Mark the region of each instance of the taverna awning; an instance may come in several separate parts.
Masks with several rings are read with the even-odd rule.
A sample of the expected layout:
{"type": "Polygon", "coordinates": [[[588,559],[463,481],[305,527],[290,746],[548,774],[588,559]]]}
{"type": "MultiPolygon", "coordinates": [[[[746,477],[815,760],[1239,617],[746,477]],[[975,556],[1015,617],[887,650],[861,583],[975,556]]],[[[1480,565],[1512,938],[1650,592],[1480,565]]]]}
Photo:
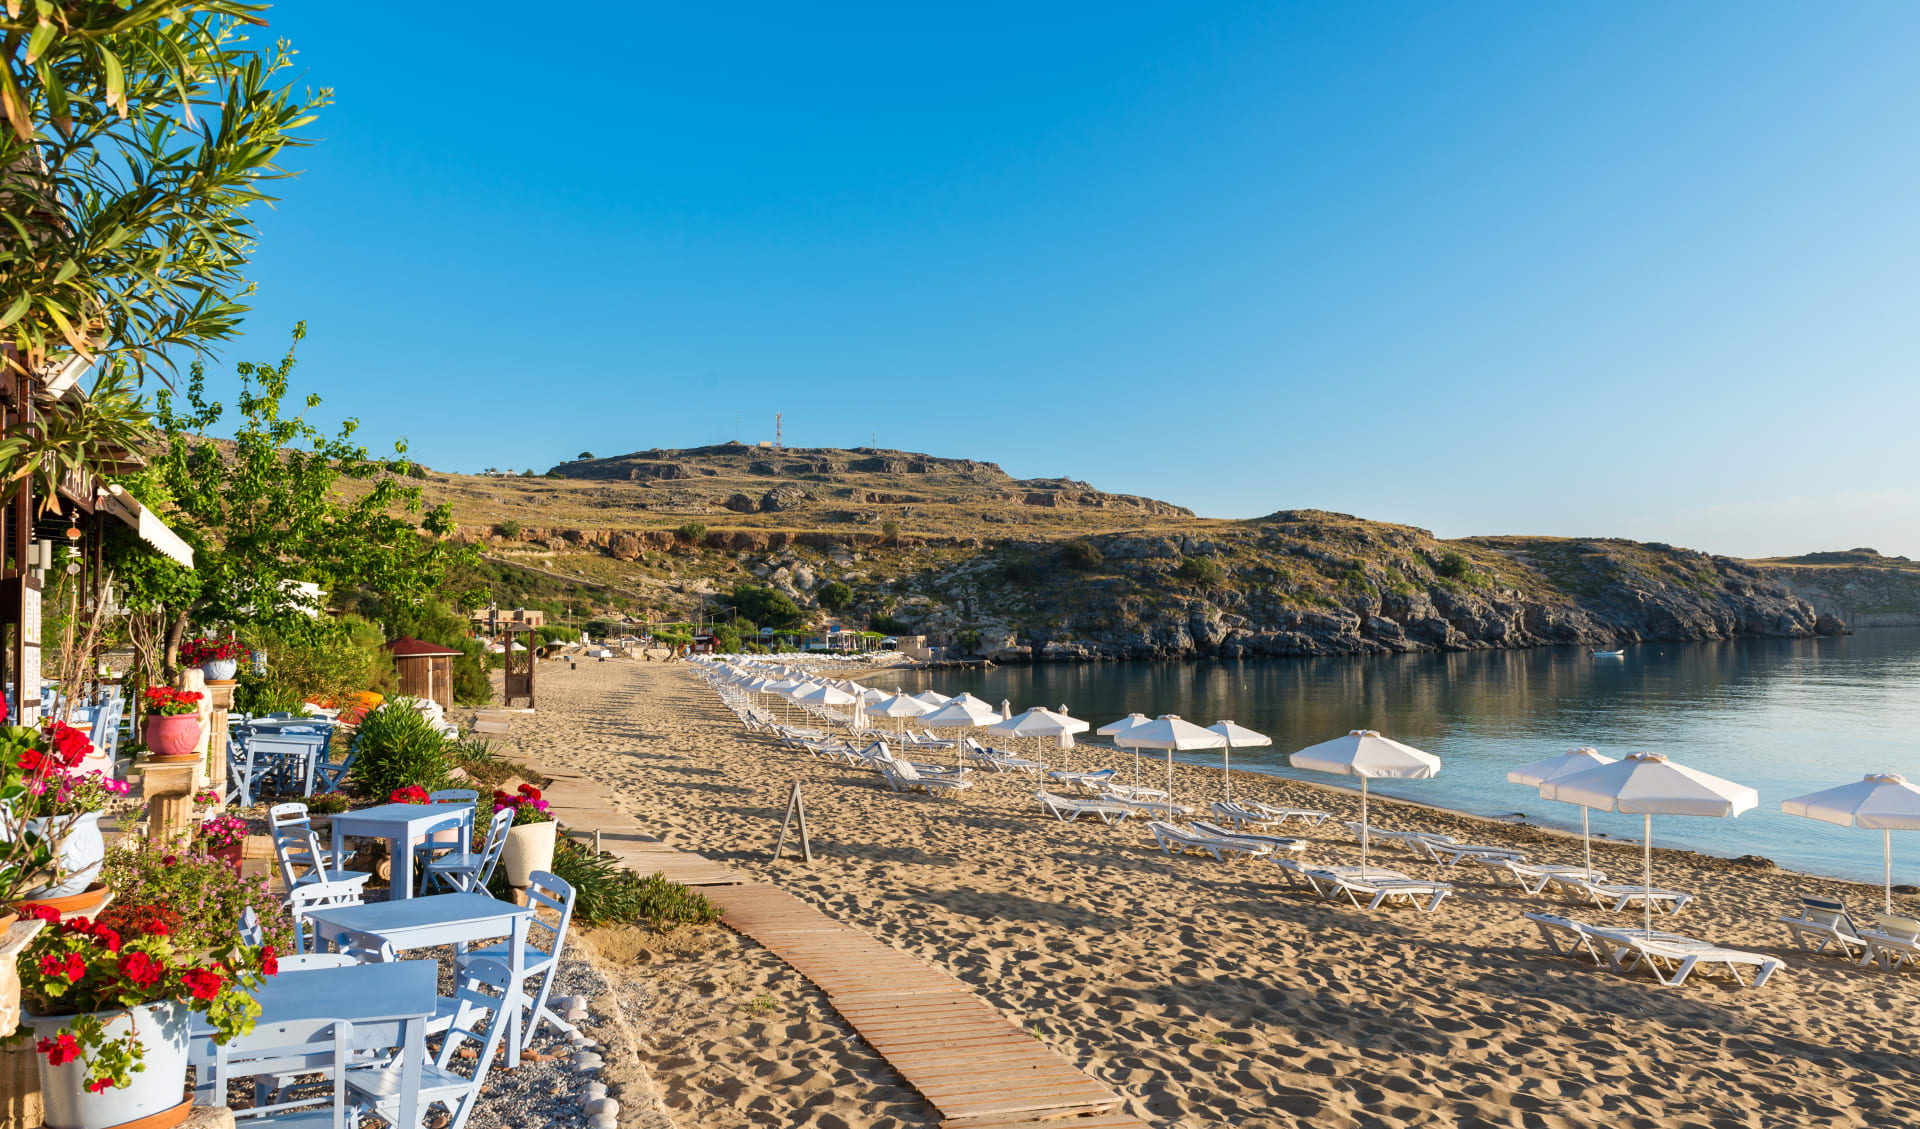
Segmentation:
{"type": "Polygon", "coordinates": [[[118,484],[111,484],[99,492],[99,507],[118,518],[129,527],[145,542],[162,554],[189,569],[194,567],[193,549],[173,531],[159,516],[139,503],[118,484]]]}

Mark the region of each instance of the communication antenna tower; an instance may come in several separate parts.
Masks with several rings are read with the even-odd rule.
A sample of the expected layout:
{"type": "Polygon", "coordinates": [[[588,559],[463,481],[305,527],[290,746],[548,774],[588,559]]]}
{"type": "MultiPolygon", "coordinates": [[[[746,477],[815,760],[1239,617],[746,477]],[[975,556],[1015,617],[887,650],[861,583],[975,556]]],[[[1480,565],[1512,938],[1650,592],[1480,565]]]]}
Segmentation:
{"type": "Polygon", "coordinates": [[[774,443],[775,450],[783,449],[782,438],[782,413],[776,413],[776,437],[774,443]]]}

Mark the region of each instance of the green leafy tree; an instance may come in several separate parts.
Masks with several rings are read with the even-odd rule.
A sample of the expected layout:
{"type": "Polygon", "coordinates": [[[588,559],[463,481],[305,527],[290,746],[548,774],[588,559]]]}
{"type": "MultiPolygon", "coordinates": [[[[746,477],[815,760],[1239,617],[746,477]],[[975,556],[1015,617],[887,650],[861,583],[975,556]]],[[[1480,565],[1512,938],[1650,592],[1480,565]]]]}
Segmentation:
{"type": "Polygon", "coordinates": [[[1197,587],[1206,588],[1218,587],[1226,581],[1226,573],[1223,567],[1211,558],[1205,557],[1188,557],[1175,571],[1175,577],[1197,587]]]}
{"type": "Polygon", "coordinates": [[[590,451],[583,451],[578,454],[577,459],[580,460],[590,460],[595,458],[594,454],[590,451]]]}
{"type": "Polygon", "coordinates": [[[707,528],[704,524],[697,522],[689,522],[678,527],[677,532],[681,538],[693,545],[698,546],[704,538],[707,532],[707,528]]]}
{"type": "Polygon", "coordinates": [[[36,372],[58,367],[72,358],[112,355],[142,375],[155,365],[171,369],[170,349],[194,350],[232,336],[247,309],[244,270],[254,249],[253,205],[270,202],[269,185],[288,174],[278,161],[332,94],[324,89],[296,97],[290,86],[294,54],[283,41],[263,50],[243,31],[264,22],[265,5],[227,0],[8,0],[0,12],[0,338],[17,353],[1,362],[36,372]]]}
{"type": "Polygon", "coordinates": [[[803,626],[807,621],[806,613],[787,595],[775,589],[742,584],[736,587],[727,599],[739,614],[765,627],[771,627],[778,631],[786,631],[803,626]]]}
{"type": "Polygon", "coordinates": [[[822,586],[815,595],[821,607],[836,613],[851,605],[854,599],[854,593],[850,586],[842,582],[834,581],[822,586]]]}
{"type": "MultiPolygon", "coordinates": [[[[317,584],[324,593],[365,588],[390,612],[417,607],[435,594],[451,566],[473,552],[446,539],[455,527],[448,506],[423,510],[419,487],[406,477],[405,442],[396,443],[392,457],[378,460],[353,439],[359,421],[349,418],[332,437],[284,407],[296,358],[292,347],[280,362],[237,365],[242,384],[236,403],[239,421],[231,443],[206,437],[225,415],[224,405],[206,398],[203,368],[195,362],[181,408],[168,390],[157,396],[156,421],[167,442],[154,467],[171,503],[172,525],[195,548],[194,595],[186,601],[178,588],[163,594],[172,619],[166,652],[169,665],[188,622],[269,626],[287,637],[326,632],[330,622],[298,594],[301,581],[317,584]],[[344,480],[361,484],[351,495],[339,489],[344,480]]],[[[305,336],[304,322],[293,331],[294,347],[305,336]]],[[[317,408],[321,398],[308,394],[305,409],[317,408]]],[[[160,594],[139,591],[132,596],[150,601],[160,594]]]]}

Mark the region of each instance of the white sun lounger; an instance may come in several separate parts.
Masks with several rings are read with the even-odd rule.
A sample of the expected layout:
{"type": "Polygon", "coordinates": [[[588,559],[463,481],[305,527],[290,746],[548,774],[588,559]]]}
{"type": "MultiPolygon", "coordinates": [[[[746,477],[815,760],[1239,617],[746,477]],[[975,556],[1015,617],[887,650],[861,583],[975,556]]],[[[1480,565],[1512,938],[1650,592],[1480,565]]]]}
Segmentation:
{"type": "Polygon", "coordinates": [[[1071,822],[1083,815],[1092,815],[1109,825],[1119,822],[1134,813],[1132,808],[1116,802],[1062,796],[1042,790],[1033,793],[1043,810],[1064,822],[1071,822]]]}
{"type": "Polygon", "coordinates": [[[1237,828],[1249,826],[1260,827],[1280,827],[1292,819],[1298,819],[1310,826],[1316,826],[1329,817],[1327,812],[1272,807],[1264,804],[1216,801],[1211,804],[1211,812],[1217,817],[1228,820],[1237,828]]]}
{"type": "Polygon", "coordinates": [[[1170,856],[1191,851],[1204,851],[1218,861],[1224,861],[1228,854],[1243,854],[1250,857],[1268,855],[1272,849],[1265,844],[1247,839],[1204,834],[1188,830],[1163,821],[1150,821],[1148,827],[1154,836],[1159,847],[1170,856]]]}
{"type": "Polygon", "coordinates": [[[1585,954],[1597,963],[1607,963],[1625,974],[1644,964],[1661,984],[1678,987],[1698,966],[1721,967],[1741,986],[1747,984],[1739,969],[1750,966],[1757,970],[1751,986],[1759,987],[1785,964],[1780,958],[1721,947],[1708,942],[1669,933],[1611,929],[1589,925],[1556,915],[1531,913],[1524,915],[1535,923],[1550,948],[1558,955],[1585,954]]]}
{"type": "Polygon", "coordinates": [[[1300,853],[1309,845],[1306,840],[1290,837],[1243,832],[1195,819],[1190,825],[1198,832],[1223,838],[1241,839],[1268,845],[1273,852],[1300,853]]]}
{"type": "Polygon", "coordinates": [[[1098,795],[1103,787],[1115,774],[1111,768],[1097,772],[1089,773],[1054,770],[1047,773],[1048,777],[1058,782],[1072,786],[1086,794],[1098,795]]]}
{"type": "Polygon", "coordinates": [[[1170,799],[1169,793],[1163,789],[1125,784],[1114,781],[1107,781],[1096,786],[1101,793],[1125,800],[1140,802],[1156,802],[1170,799]]]}
{"type": "Polygon", "coordinates": [[[878,765],[879,769],[894,791],[918,791],[939,795],[955,795],[972,786],[972,781],[961,775],[928,776],[922,774],[914,764],[896,758],[878,765]]]}
{"type": "Polygon", "coordinates": [[[1869,946],[1852,921],[1843,902],[1823,896],[1802,893],[1802,912],[1797,916],[1778,916],[1777,921],[1786,927],[1795,944],[1804,951],[1820,954],[1830,949],[1852,961],[1870,952],[1869,946]]]}
{"type": "MultiPolygon", "coordinates": [[[[1392,831],[1369,826],[1366,830],[1366,837],[1369,842],[1400,846],[1424,857],[1429,857],[1423,845],[1436,842],[1450,844],[1459,842],[1454,837],[1444,834],[1419,831],[1392,831]]],[[[1361,837],[1362,825],[1356,821],[1346,821],[1345,826],[1358,842],[1361,837]]]]}
{"type": "Polygon", "coordinates": [[[1875,914],[1876,928],[1859,930],[1860,937],[1867,947],[1867,951],[1860,960],[1862,966],[1877,962],[1891,972],[1909,964],[1920,964],[1920,920],[1889,914],[1875,914]]]}
{"type": "Polygon", "coordinates": [[[1478,855],[1465,859],[1488,869],[1496,884],[1516,886],[1529,895],[1538,895],[1554,876],[1572,876],[1605,883],[1606,874],[1596,871],[1590,871],[1584,866],[1556,864],[1532,864],[1509,857],[1478,855]]]}
{"type": "Polygon", "coordinates": [[[1694,899],[1692,894],[1636,885],[1614,884],[1591,881],[1574,874],[1548,876],[1547,882],[1555,886],[1569,901],[1602,907],[1617,913],[1635,905],[1650,902],[1654,912],[1669,915],[1677,914],[1694,899]]]}
{"type": "Polygon", "coordinates": [[[1527,856],[1524,851],[1489,845],[1442,842],[1426,838],[1413,838],[1405,841],[1404,845],[1415,854],[1445,866],[1456,866],[1466,859],[1504,859],[1519,863],[1524,862],[1527,856]]]}
{"type": "Polygon", "coordinates": [[[1173,804],[1163,800],[1135,800],[1113,793],[1101,793],[1097,798],[1110,802],[1124,804],[1138,814],[1161,817],[1181,816],[1193,814],[1191,809],[1183,805],[1173,804]]]}
{"type": "Polygon", "coordinates": [[[1411,878],[1397,872],[1368,867],[1362,875],[1362,868],[1353,866],[1312,866],[1277,858],[1272,860],[1292,884],[1303,882],[1321,897],[1331,900],[1347,899],[1355,908],[1373,910],[1390,901],[1403,901],[1422,912],[1432,912],[1455,890],[1450,884],[1411,878]]]}

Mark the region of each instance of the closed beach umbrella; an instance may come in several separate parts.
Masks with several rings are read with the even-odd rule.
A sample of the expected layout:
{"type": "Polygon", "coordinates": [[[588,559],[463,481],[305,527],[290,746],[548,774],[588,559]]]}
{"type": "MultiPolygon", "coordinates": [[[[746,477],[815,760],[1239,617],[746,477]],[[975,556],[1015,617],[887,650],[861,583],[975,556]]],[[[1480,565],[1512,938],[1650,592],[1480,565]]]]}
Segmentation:
{"type": "MultiPolygon", "coordinates": [[[[1115,743],[1118,746],[1117,736],[1121,733],[1141,725],[1149,724],[1152,719],[1141,713],[1134,712],[1117,721],[1101,727],[1095,731],[1098,735],[1116,738],[1115,743]]],[[[1134,761],[1132,777],[1132,784],[1138,786],[1139,755],[1137,749],[1133,750],[1134,761]]]]}
{"type": "MultiPolygon", "coordinates": [[[[1643,882],[1651,892],[1651,818],[1653,814],[1719,817],[1734,817],[1758,805],[1758,793],[1752,788],[1674,763],[1663,754],[1638,752],[1612,763],[1544,783],[1540,788],[1542,798],[1577,804],[1592,809],[1643,815],[1643,882]]],[[[1643,899],[1645,931],[1651,932],[1651,897],[1643,899]]]]}
{"type": "Polygon", "coordinates": [[[1217,733],[1184,720],[1175,715],[1163,715],[1150,722],[1133,727],[1114,735],[1115,744],[1125,747],[1166,749],[1167,788],[1170,817],[1173,795],[1172,752],[1224,747],[1226,739],[1217,733]]]}
{"type": "Polygon", "coordinates": [[[1440,771],[1442,761],[1436,756],[1387,738],[1373,730],[1352,730],[1347,735],[1314,745],[1292,754],[1289,761],[1294,767],[1335,774],[1356,776],[1361,779],[1362,803],[1361,819],[1362,873],[1364,877],[1369,855],[1368,785],[1369,779],[1430,779],[1440,771]]]}
{"type": "Polygon", "coordinates": [[[1892,830],[1920,830],[1920,790],[1899,773],[1867,774],[1861,781],[1783,801],[1782,808],[1785,813],[1840,825],[1883,831],[1883,861],[1885,869],[1884,909],[1891,914],[1891,847],[1890,834],[1892,830]]]}
{"type": "MultiPolygon", "coordinates": [[[[1590,747],[1582,747],[1564,754],[1509,771],[1507,775],[1508,782],[1537,788],[1550,781],[1579,774],[1604,765],[1615,763],[1614,758],[1605,757],[1590,747]]],[[[1590,810],[1582,805],[1583,839],[1587,877],[1591,879],[1592,874],[1590,830],[1590,810]]]]}
{"type": "Polygon", "coordinates": [[[1241,726],[1230,720],[1222,720],[1209,727],[1210,731],[1217,733],[1226,739],[1223,749],[1223,774],[1224,798],[1231,802],[1230,777],[1230,752],[1232,747],[1258,747],[1271,745],[1271,738],[1241,726]]]}

